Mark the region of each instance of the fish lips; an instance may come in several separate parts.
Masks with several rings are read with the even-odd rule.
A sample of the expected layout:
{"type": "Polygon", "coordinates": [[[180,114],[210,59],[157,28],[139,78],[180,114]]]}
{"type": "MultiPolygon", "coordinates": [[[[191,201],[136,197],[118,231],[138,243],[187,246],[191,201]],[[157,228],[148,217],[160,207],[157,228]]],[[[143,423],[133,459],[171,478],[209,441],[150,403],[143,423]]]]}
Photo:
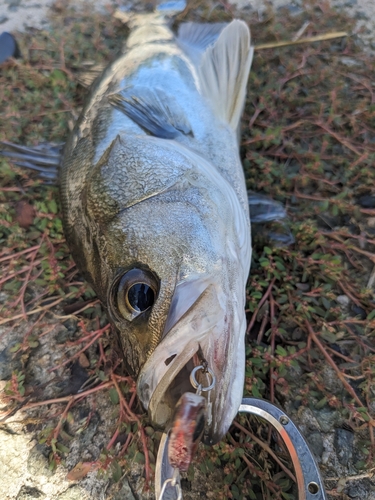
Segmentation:
{"type": "MultiPolygon", "coordinates": [[[[238,410],[242,397],[244,382],[245,360],[244,337],[246,323],[244,309],[240,310],[237,304],[232,303],[217,283],[208,283],[207,278],[191,284],[198,298],[180,318],[172,306],[170,314],[175,315],[173,327],[169,330],[143,366],[137,381],[137,392],[142,403],[149,412],[150,417],[154,424],[165,429],[169,426],[174,413],[176,404],[183,393],[197,390],[191,385],[190,378],[191,371],[204,360],[214,375],[216,384],[211,391],[201,393],[207,398],[208,415],[203,438],[204,443],[212,445],[221,440],[229,428],[238,410]]],[[[196,375],[197,381],[204,388],[211,384],[212,377],[199,370],[196,375]]],[[[187,287],[181,287],[180,293],[187,301],[179,300],[180,303],[190,304],[187,295],[191,298],[195,294],[187,287]]]]}

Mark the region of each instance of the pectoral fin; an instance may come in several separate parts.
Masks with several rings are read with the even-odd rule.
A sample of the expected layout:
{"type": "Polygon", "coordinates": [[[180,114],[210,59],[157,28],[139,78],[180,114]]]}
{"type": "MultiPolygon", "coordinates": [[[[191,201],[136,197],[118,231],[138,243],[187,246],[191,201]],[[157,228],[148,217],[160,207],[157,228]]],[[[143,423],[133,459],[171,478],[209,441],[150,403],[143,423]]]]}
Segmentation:
{"type": "Polygon", "coordinates": [[[125,114],[147,132],[156,137],[166,139],[173,139],[182,134],[187,135],[192,134],[191,127],[181,107],[173,96],[167,95],[160,89],[153,89],[146,87],[138,86],[137,88],[129,87],[116,94],[111,95],[109,99],[111,104],[116,108],[125,114]]]}

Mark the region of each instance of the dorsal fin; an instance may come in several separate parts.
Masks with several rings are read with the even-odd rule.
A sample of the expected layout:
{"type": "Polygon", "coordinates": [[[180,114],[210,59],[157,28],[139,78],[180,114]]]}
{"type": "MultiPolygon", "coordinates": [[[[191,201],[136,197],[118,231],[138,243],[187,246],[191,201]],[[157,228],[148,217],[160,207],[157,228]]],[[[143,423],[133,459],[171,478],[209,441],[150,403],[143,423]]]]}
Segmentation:
{"type": "Polygon", "coordinates": [[[181,134],[187,135],[192,133],[191,127],[181,107],[172,95],[167,96],[163,90],[157,88],[153,89],[143,86],[125,88],[118,93],[111,95],[109,98],[110,103],[125,114],[147,132],[156,137],[167,139],[172,139],[181,134]]]}
{"type": "Polygon", "coordinates": [[[194,64],[198,67],[200,63],[203,54],[210,45],[213,45],[218,38],[221,32],[229,23],[203,23],[203,24],[192,22],[181,23],[178,29],[177,43],[180,47],[189,57],[194,64]]]}
{"type": "Polygon", "coordinates": [[[253,54],[253,49],[250,45],[250,33],[246,24],[239,20],[234,20],[222,30],[216,42],[207,48],[201,59],[198,71],[202,94],[210,101],[216,115],[222,120],[230,124],[233,129],[237,130],[244,104],[245,98],[247,81],[253,54]]]}

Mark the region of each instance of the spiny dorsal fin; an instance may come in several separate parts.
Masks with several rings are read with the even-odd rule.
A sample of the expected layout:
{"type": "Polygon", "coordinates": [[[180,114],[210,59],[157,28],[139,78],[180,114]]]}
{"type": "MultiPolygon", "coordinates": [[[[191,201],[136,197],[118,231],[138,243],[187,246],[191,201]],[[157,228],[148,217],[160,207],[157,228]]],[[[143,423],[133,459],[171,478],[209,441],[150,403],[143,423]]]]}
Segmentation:
{"type": "Polygon", "coordinates": [[[163,90],[157,88],[153,89],[143,86],[137,86],[136,88],[130,87],[124,89],[118,93],[111,95],[109,98],[110,103],[125,114],[142,128],[157,138],[172,139],[181,134],[187,135],[192,133],[191,127],[177,101],[173,96],[165,94],[163,90]]]}
{"type": "Polygon", "coordinates": [[[222,30],[216,42],[207,48],[202,57],[198,70],[202,94],[210,101],[217,116],[224,121],[230,124],[233,129],[237,130],[244,104],[246,91],[246,86],[254,49],[250,45],[250,33],[246,24],[239,20],[234,20],[222,30]]]}
{"type": "Polygon", "coordinates": [[[178,31],[177,42],[180,47],[188,56],[195,65],[198,66],[201,60],[202,55],[209,46],[214,44],[218,38],[221,32],[229,23],[205,23],[201,24],[192,22],[186,22],[188,23],[183,23],[179,26],[178,31]]]}

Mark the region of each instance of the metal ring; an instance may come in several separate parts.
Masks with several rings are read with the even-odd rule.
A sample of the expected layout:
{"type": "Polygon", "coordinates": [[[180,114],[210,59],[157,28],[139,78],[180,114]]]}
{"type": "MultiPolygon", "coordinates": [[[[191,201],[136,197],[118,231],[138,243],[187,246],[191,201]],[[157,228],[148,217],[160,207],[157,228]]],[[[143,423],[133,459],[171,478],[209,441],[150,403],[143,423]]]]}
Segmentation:
{"type": "Polygon", "coordinates": [[[216,378],[213,371],[209,367],[205,367],[201,365],[195,367],[192,371],[190,375],[190,382],[192,386],[196,389],[200,386],[202,392],[206,392],[211,390],[215,387],[216,383],[216,378]],[[209,386],[205,387],[201,386],[196,379],[195,375],[198,370],[202,370],[206,372],[206,374],[211,376],[212,380],[211,384],[209,386]]]}
{"type": "Polygon", "coordinates": [[[163,500],[163,497],[167,487],[170,482],[171,487],[173,487],[176,489],[177,495],[177,500],[182,500],[182,493],[180,485],[177,481],[176,483],[176,478],[174,477],[165,480],[158,500],[163,500]]]}

